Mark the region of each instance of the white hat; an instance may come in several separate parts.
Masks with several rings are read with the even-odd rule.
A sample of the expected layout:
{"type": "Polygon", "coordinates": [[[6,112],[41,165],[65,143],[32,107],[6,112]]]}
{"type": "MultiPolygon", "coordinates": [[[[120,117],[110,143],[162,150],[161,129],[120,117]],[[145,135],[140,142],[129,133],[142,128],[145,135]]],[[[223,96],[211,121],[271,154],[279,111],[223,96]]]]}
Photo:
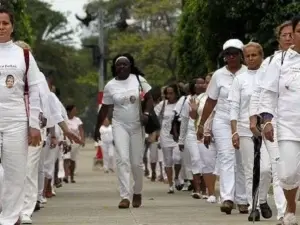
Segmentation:
{"type": "Polygon", "coordinates": [[[225,42],[223,46],[223,50],[225,50],[229,48],[236,48],[242,50],[243,50],[243,48],[244,44],[238,39],[229,39],[229,40],[225,42]]]}

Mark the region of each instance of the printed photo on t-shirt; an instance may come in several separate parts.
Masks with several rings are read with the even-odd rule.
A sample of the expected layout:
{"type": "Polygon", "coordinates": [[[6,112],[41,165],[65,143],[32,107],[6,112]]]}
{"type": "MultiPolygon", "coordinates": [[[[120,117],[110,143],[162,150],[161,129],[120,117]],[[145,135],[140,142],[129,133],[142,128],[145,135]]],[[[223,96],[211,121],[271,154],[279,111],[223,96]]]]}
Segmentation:
{"type": "Polygon", "coordinates": [[[14,84],[14,76],[12,75],[8,75],[6,78],[6,82],[5,80],[7,88],[12,88],[14,84]]]}
{"type": "Polygon", "coordinates": [[[134,96],[130,96],[130,99],[129,99],[132,104],[134,104],[136,100],[136,97],[134,96]]]}

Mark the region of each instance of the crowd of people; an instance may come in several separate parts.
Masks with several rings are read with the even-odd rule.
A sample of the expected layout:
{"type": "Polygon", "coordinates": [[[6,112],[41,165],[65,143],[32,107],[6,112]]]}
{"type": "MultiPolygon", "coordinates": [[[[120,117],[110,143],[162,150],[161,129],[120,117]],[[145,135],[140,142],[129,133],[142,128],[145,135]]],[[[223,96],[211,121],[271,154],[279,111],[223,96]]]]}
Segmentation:
{"type": "Polygon", "coordinates": [[[300,93],[300,16],[296,16],[290,21],[285,22],[276,28],[276,33],[279,49],[265,59],[263,47],[257,42],[242,43],[239,39],[230,39],[224,43],[222,54],[225,65],[219,69],[206,75],[198,74],[186,84],[172,82],[161,89],[151,88],[144,76],[135,66],[133,58],[126,54],[119,55],[113,60],[112,67],[114,78],[107,83],[104,89],[103,103],[99,112],[95,132],[95,141],[102,140],[103,133],[99,131],[101,125],[111,121],[111,131],[115,154],[116,166],[121,200],[118,208],[140,207],[142,203],[143,175],[147,176],[152,181],[160,180],[168,184],[167,194],[174,194],[176,189],[182,191],[191,190],[193,199],[206,199],[207,203],[217,203],[216,184],[217,176],[219,181],[221,212],[229,215],[235,207],[242,214],[248,215],[248,221],[258,221],[262,218],[270,219],[273,213],[268,203],[268,193],[271,185],[276,207],[277,224],[292,225],[298,224],[296,217],[296,203],[300,180],[300,134],[298,97],[300,93]],[[260,168],[257,206],[253,201],[254,180],[255,152],[259,148],[260,156],[258,163],[260,168]],[[130,176],[132,172],[134,182],[132,190],[130,184],[130,176]],[[256,140],[263,140],[258,148],[256,140]]]}

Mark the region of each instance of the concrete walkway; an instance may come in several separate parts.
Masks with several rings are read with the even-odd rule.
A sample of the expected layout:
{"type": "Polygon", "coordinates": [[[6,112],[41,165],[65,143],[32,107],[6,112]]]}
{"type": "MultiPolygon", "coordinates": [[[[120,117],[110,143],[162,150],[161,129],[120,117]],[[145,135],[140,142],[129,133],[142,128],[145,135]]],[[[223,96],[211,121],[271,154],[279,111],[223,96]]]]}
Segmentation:
{"type": "MultiPolygon", "coordinates": [[[[202,200],[195,200],[191,198],[187,192],[178,192],[173,195],[167,195],[167,186],[161,183],[153,183],[145,179],[144,184],[143,207],[137,209],[121,210],[117,208],[120,199],[119,198],[117,188],[117,180],[115,174],[104,174],[103,171],[92,171],[94,151],[91,144],[80,152],[79,163],[76,179],[77,184],[66,184],[61,188],[56,190],[57,196],[49,200],[45,208],[33,215],[33,223],[39,225],[123,225],[205,225],[209,224],[220,225],[242,225],[251,224],[247,220],[247,216],[238,214],[236,210],[229,216],[220,212],[218,204],[209,204],[202,200]]],[[[263,220],[256,223],[267,225],[276,224],[275,217],[267,221],[263,220]]],[[[272,202],[273,214],[275,214],[274,203],[272,202]]]]}

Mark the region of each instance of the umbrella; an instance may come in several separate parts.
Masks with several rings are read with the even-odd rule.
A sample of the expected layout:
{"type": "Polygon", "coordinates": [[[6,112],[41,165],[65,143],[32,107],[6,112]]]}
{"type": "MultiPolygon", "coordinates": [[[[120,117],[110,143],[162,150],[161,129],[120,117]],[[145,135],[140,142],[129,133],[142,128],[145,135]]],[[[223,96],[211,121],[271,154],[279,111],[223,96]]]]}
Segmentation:
{"type": "MultiPolygon", "coordinates": [[[[259,188],[260,180],[260,167],[261,151],[260,151],[262,144],[262,136],[253,136],[252,138],[254,145],[254,156],[253,177],[252,196],[252,210],[251,214],[255,215],[254,213],[256,209],[256,207],[258,203],[259,188]]],[[[257,127],[260,132],[261,130],[261,119],[262,118],[258,117],[257,122],[257,127]]],[[[253,223],[255,222],[255,218],[253,215],[253,223]]]]}

